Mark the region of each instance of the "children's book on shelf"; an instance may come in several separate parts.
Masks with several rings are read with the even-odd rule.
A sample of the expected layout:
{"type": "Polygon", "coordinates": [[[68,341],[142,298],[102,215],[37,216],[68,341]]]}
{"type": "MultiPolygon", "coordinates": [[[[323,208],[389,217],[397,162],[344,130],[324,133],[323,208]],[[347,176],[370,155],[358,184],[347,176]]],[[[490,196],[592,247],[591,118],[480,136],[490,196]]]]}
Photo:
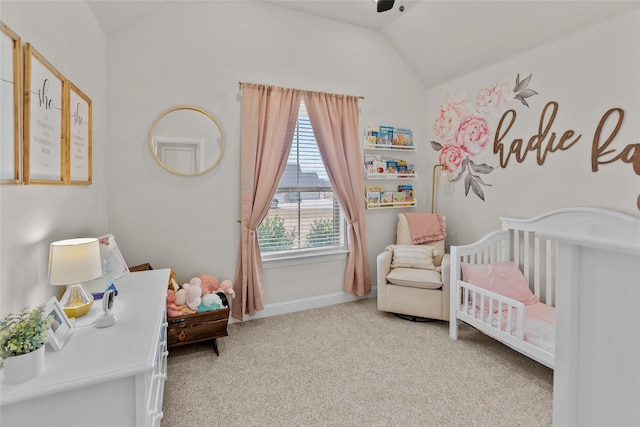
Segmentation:
{"type": "Polygon", "coordinates": [[[377,191],[370,191],[372,192],[367,192],[367,206],[370,207],[378,207],[380,204],[380,195],[381,193],[377,191]]]}
{"type": "Polygon", "coordinates": [[[374,127],[368,127],[366,130],[366,138],[368,147],[375,147],[377,143],[379,129],[378,127],[372,128],[374,127]]]}
{"type": "Polygon", "coordinates": [[[396,174],[398,169],[398,162],[395,160],[387,160],[386,163],[386,170],[385,172],[389,174],[396,174]]]}
{"type": "Polygon", "coordinates": [[[382,174],[386,172],[386,168],[387,168],[386,162],[382,161],[374,161],[373,164],[373,172],[376,173],[382,174]]]}
{"type": "Polygon", "coordinates": [[[392,144],[394,148],[406,149],[413,148],[413,144],[412,133],[410,129],[404,128],[394,128],[392,138],[392,144]]]}
{"type": "Polygon", "coordinates": [[[402,205],[406,200],[405,198],[406,196],[404,191],[401,191],[397,192],[393,192],[393,201],[395,204],[399,204],[402,205]]]}
{"type": "Polygon", "coordinates": [[[377,141],[377,145],[384,146],[392,146],[393,130],[394,128],[390,126],[380,126],[379,128],[377,141]]]}
{"type": "Polygon", "coordinates": [[[399,185],[398,188],[398,192],[400,192],[404,193],[404,200],[407,201],[411,201],[411,203],[414,199],[414,195],[413,186],[411,185],[399,185]]]}
{"type": "Polygon", "coordinates": [[[386,191],[382,193],[381,198],[381,204],[384,205],[389,205],[393,204],[393,202],[394,192],[390,191],[386,191]]]}
{"type": "Polygon", "coordinates": [[[374,162],[379,162],[380,160],[380,156],[378,155],[370,154],[366,154],[365,157],[365,168],[368,174],[369,173],[374,173],[374,162]]]}
{"type": "Polygon", "coordinates": [[[377,192],[379,193],[384,191],[384,186],[374,185],[372,186],[366,186],[365,189],[366,192],[377,192]]]}
{"type": "Polygon", "coordinates": [[[368,163],[372,163],[375,161],[381,161],[381,159],[380,155],[376,154],[365,154],[365,162],[368,163]]]}
{"type": "Polygon", "coordinates": [[[407,174],[408,176],[408,167],[406,163],[404,164],[398,164],[397,170],[397,174],[402,178],[402,177],[406,177],[407,174]]]}

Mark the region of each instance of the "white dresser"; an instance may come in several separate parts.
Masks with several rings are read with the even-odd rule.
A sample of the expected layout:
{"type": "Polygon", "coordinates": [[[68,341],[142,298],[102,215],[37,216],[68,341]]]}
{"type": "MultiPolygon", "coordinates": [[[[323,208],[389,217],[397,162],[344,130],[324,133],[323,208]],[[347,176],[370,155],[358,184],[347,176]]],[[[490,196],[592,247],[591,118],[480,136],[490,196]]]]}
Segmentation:
{"type": "Polygon", "coordinates": [[[0,382],[0,422],[3,427],[24,426],[159,426],[162,415],[163,388],[166,375],[167,344],[166,339],[166,291],[169,279],[169,269],[129,273],[115,282],[118,293],[112,309],[118,320],[113,326],[102,329],[81,326],[92,323],[102,312],[101,301],[96,301],[88,314],[75,322],[76,329],[61,351],[55,352],[46,348],[45,371],[35,379],[21,384],[9,385],[0,382]]]}

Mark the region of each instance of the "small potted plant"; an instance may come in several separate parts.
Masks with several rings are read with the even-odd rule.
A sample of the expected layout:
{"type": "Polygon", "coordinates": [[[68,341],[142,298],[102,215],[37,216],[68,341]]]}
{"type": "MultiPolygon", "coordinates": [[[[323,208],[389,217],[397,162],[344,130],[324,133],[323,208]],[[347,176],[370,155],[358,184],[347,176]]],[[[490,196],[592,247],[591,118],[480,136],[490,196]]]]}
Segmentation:
{"type": "Polygon", "coordinates": [[[3,360],[4,380],[5,384],[14,384],[30,380],[43,371],[45,346],[49,328],[53,320],[52,316],[45,316],[45,305],[33,309],[23,308],[19,313],[6,315],[0,322],[0,356],[3,360]]]}

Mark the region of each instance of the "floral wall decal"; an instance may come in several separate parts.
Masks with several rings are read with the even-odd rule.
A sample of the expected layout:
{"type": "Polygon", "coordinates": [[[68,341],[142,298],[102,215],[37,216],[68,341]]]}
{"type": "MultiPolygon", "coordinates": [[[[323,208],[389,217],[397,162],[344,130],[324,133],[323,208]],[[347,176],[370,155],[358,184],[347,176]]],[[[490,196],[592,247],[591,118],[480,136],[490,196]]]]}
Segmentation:
{"type": "Polygon", "coordinates": [[[482,179],[481,175],[487,175],[495,168],[484,163],[478,164],[473,158],[481,154],[490,142],[492,133],[491,129],[495,127],[495,123],[489,124],[488,120],[495,121],[518,99],[524,106],[529,106],[525,99],[538,94],[533,90],[528,88],[532,74],[521,81],[518,73],[514,90],[506,83],[498,83],[485,87],[479,91],[474,102],[469,101],[464,91],[449,94],[445,97],[445,101],[439,107],[433,127],[436,136],[439,141],[431,140],[433,149],[440,152],[439,160],[453,176],[451,182],[459,182],[464,176],[465,197],[471,189],[475,195],[484,201],[485,197],[482,186],[492,186],[482,179]]]}

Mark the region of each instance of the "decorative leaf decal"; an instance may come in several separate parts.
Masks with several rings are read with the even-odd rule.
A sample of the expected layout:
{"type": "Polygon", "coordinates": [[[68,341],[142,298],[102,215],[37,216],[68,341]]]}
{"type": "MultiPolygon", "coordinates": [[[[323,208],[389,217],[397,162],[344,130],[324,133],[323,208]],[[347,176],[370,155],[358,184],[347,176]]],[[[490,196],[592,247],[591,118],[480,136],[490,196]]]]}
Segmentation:
{"type": "Polygon", "coordinates": [[[465,178],[464,185],[465,183],[465,196],[469,195],[468,194],[468,192],[471,186],[471,180],[472,182],[471,174],[468,174],[465,178]]]}
{"type": "Polygon", "coordinates": [[[471,180],[471,187],[474,193],[475,194],[483,201],[485,201],[484,196],[484,194],[482,188],[481,188],[479,183],[475,180],[471,180]]]}
{"type": "Polygon", "coordinates": [[[532,74],[531,74],[521,82],[520,82],[519,78],[519,74],[518,72],[516,79],[516,84],[514,90],[515,93],[519,92],[526,88],[528,85],[532,76],[532,74]]]}
{"type": "Polygon", "coordinates": [[[527,88],[532,76],[532,73],[526,78],[521,81],[518,72],[514,89],[515,94],[514,98],[522,102],[522,104],[528,107],[529,105],[525,99],[538,94],[537,92],[531,89],[527,88]]]}
{"type": "Polygon", "coordinates": [[[488,184],[483,181],[480,176],[474,175],[472,175],[474,181],[475,181],[482,185],[487,186],[492,186],[492,184],[488,184]]]}
{"type": "Polygon", "coordinates": [[[480,173],[487,174],[494,170],[494,167],[490,166],[486,164],[477,165],[471,161],[471,166],[474,172],[480,173]]]}
{"type": "Polygon", "coordinates": [[[451,179],[450,183],[451,182],[456,182],[460,180],[464,174],[464,173],[467,169],[468,161],[469,163],[469,158],[467,157],[465,157],[460,167],[460,171],[456,176],[455,178],[451,179]]]}
{"type": "Polygon", "coordinates": [[[431,143],[432,146],[435,151],[439,151],[442,150],[443,146],[443,145],[437,142],[432,140],[431,143]]]}

